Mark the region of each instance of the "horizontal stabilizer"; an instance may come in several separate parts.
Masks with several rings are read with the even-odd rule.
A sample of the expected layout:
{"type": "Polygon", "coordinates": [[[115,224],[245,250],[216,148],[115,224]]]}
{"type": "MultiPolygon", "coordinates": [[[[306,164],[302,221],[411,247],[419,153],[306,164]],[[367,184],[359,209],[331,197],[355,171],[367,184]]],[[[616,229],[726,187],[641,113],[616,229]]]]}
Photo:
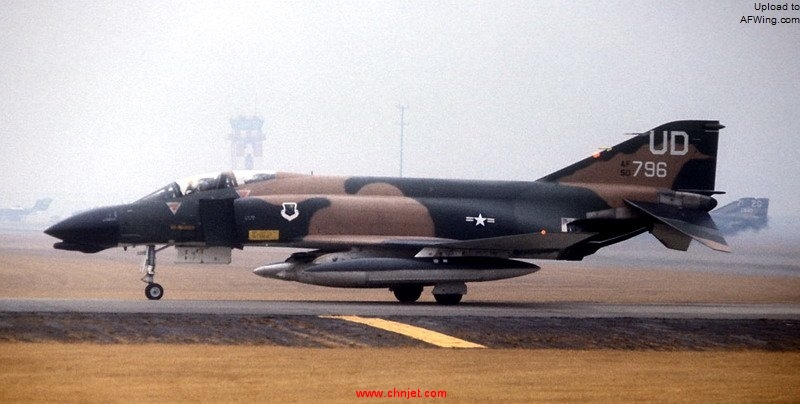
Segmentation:
{"type": "Polygon", "coordinates": [[[701,210],[683,209],[663,204],[642,202],[634,202],[626,200],[628,204],[662,223],[654,226],[652,233],[666,246],[673,249],[684,250],[688,249],[689,238],[693,239],[714,250],[726,252],[731,251],[724,238],[707,212],[701,210]]]}

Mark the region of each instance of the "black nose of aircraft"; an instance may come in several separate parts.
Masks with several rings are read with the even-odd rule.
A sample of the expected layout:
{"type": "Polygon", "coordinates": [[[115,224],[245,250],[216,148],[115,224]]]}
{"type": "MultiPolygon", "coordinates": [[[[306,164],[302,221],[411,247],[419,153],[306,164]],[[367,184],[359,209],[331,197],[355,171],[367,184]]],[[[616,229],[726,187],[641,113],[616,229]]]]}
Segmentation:
{"type": "Polygon", "coordinates": [[[94,253],[109,248],[117,246],[119,241],[119,227],[116,207],[95,209],[77,214],[47,228],[44,233],[64,241],[53,244],[55,249],[79,251],[86,253],[94,253]]]}

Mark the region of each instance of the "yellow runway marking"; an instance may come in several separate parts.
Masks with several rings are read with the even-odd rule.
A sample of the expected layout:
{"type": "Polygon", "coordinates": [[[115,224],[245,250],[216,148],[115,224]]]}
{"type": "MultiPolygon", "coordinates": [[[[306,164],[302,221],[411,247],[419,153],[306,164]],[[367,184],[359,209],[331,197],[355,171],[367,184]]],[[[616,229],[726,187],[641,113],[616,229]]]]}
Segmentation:
{"type": "Polygon", "coordinates": [[[434,331],[402,323],[378,318],[368,318],[356,316],[319,316],[323,318],[337,319],[362,324],[403,335],[440,347],[451,348],[486,348],[485,346],[467,341],[434,331]]]}

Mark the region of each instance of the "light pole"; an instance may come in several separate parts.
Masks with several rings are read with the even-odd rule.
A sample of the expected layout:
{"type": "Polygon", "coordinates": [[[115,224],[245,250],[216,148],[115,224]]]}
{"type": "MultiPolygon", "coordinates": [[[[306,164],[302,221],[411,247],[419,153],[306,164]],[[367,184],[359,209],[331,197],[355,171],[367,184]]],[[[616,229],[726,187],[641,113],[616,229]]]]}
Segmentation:
{"type": "Polygon", "coordinates": [[[407,125],[404,120],[404,113],[408,106],[404,105],[398,105],[397,108],[400,109],[400,148],[399,171],[399,176],[403,178],[403,169],[404,135],[404,127],[407,125]]]}

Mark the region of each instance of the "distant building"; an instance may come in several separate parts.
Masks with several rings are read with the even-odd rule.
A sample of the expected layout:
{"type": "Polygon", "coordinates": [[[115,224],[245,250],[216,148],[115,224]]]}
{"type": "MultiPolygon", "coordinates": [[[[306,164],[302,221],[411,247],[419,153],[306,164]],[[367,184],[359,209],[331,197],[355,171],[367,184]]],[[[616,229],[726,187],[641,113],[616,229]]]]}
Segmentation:
{"type": "Polygon", "coordinates": [[[266,137],[262,130],[264,122],[263,118],[256,116],[239,116],[230,120],[232,132],[229,136],[231,143],[231,169],[254,169],[256,165],[256,159],[263,159],[263,143],[266,137]]]}

